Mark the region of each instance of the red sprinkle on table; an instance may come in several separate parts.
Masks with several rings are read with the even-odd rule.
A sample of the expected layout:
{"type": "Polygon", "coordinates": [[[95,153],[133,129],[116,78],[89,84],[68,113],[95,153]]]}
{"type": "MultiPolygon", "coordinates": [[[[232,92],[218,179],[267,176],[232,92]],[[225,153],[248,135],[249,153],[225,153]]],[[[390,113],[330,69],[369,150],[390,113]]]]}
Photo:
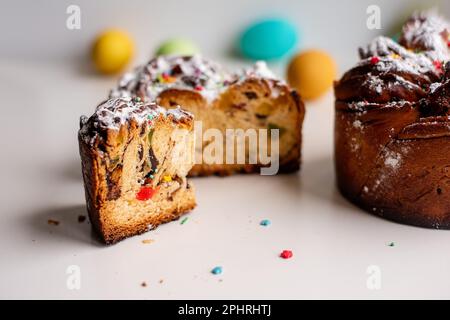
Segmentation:
{"type": "Polygon", "coordinates": [[[151,199],[154,195],[156,192],[156,190],[150,187],[143,186],[140,190],[136,195],[136,199],[141,201],[145,201],[151,199]]]}
{"type": "Polygon", "coordinates": [[[280,255],[281,258],[286,259],[292,258],[293,254],[291,250],[283,250],[280,255]]]}
{"type": "Polygon", "coordinates": [[[372,65],[373,64],[376,64],[380,61],[379,57],[375,56],[373,56],[370,61],[372,65]]]}
{"type": "Polygon", "coordinates": [[[450,47],[450,40],[448,41],[447,42],[447,46],[450,47]]]}

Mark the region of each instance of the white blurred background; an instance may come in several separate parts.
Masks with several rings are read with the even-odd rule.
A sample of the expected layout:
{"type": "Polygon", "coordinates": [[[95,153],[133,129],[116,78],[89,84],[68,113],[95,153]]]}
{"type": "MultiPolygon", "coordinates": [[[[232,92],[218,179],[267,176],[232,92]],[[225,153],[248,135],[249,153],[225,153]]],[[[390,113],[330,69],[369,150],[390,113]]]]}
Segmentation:
{"type": "Polygon", "coordinates": [[[284,17],[296,24],[302,36],[300,48],[320,48],[326,50],[336,58],[341,71],[350,66],[356,59],[356,48],[366,43],[377,34],[391,33],[410,13],[419,8],[438,7],[443,14],[450,14],[450,1],[441,0],[312,0],[242,0],[238,1],[220,0],[191,0],[187,1],[175,0],[95,0],[58,0],[0,0],[0,59],[10,59],[45,60],[49,61],[64,60],[70,63],[77,59],[84,59],[95,35],[104,28],[115,27],[126,29],[134,38],[137,45],[137,54],[134,64],[143,62],[148,59],[161,42],[175,36],[189,38],[197,44],[205,56],[219,60],[227,59],[232,54],[237,37],[244,27],[256,19],[275,16],[284,17]],[[67,30],[66,25],[66,8],[73,3],[81,8],[81,30],[67,30]],[[380,6],[382,30],[370,30],[366,27],[367,7],[374,4],[380,6]]]}

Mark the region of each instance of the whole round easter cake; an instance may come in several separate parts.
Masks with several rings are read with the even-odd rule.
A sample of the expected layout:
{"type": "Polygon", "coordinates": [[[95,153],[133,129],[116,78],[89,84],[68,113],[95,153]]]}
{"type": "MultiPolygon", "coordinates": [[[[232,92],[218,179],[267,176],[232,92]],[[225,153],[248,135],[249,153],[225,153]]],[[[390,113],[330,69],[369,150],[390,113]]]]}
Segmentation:
{"type": "Polygon", "coordinates": [[[359,50],[361,61],[335,83],[335,164],[338,186],[342,194],[352,202],[372,213],[385,218],[407,224],[433,228],[450,228],[450,76],[449,23],[431,12],[415,13],[405,24],[398,43],[386,37],[378,37],[366,48],[359,50]]]}

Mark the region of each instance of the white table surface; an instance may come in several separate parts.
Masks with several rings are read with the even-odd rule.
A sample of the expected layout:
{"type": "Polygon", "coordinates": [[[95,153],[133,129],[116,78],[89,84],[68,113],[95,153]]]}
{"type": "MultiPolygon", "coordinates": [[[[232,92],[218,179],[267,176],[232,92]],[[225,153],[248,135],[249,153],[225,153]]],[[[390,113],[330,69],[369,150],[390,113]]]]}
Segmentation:
{"type": "Polygon", "coordinates": [[[231,298],[242,299],[341,298],[450,298],[450,231],[424,229],[396,224],[367,214],[349,203],[338,194],[335,185],[332,157],[333,101],[331,93],[314,103],[308,103],[304,127],[303,164],[300,174],[276,176],[243,175],[224,178],[215,177],[193,179],[197,189],[198,206],[182,226],[178,220],[143,235],[131,238],[112,246],[103,246],[95,239],[87,222],[78,223],[78,215],[86,213],[76,135],[79,115],[92,113],[95,104],[102,98],[115,80],[94,76],[82,68],[59,63],[36,63],[9,59],[0,62],[2,93],[1,131],[0,234],[0,298],[49,298],[68,299],[83,298],[166,299],[231,298]],[[80,266],[81,286],[79,290],[68,290],[66,269],[71,265],[80,266]],[[372,291],[367,286],[367,267],[376,265],[381,272],[381,289],[372,291]],[[283,249],[291,249],[295,255],[289,261],[277,257],[283,249]],[[218,265],[223,266],[223,275],[212,275],[209,270],[218,265]],[[270,219],[272,223],[268,228],[258,225],[261,219],[270,219]],[[58,226],[47,225],[48,218],[60,221],[58,226]],[[152,244],[142,244],[143,239],[154,239],[152,244]],[[144,280],[148,287],[140,286],[144,280]]]}

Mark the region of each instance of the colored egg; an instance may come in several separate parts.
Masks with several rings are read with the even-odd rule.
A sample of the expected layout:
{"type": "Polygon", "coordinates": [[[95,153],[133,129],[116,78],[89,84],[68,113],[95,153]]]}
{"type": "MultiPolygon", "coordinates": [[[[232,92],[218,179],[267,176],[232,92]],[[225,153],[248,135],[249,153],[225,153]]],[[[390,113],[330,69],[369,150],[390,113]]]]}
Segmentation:
{"type": "Polygon", "coordinates": [[[92,59],[97,70],[102,73],[109,74],[115,73],[121,71],[130,61],[134,53],[134,44],[132,39],[126,32],[116,29],[111,29],[101,33],[96,39],[92,48],[92,59]]]}
{"type": "Polygon", "coordinates": [[[267,19],[254,23],[244,30],[239,40],[239,47],[240,51],[244,57],[254,60],[275,60],[281,58],[286,55],[297,46],[299,36],[295,27],[289,21],[282,19],[267,19]]]}
{"type": "Polygon", "coordinates": [[[293,57],[288,66],[287,73],[287,78],[290,85],[298,91],[303,98],[308,99],[312,99],[317,98],[326,92],[330,89],[337,74],[337,70],[335,62],[329,54],[321,50],[307,50],[293,57]]]}
{"type": "Polygon", "coordinates": [[[178,38],[174,38],[164,42],[160,46],[156,51],[156,55],[183,55],[188,56],[193,55],[199,52],[198,48],[194,43],[187,39],[178,38]]]}

